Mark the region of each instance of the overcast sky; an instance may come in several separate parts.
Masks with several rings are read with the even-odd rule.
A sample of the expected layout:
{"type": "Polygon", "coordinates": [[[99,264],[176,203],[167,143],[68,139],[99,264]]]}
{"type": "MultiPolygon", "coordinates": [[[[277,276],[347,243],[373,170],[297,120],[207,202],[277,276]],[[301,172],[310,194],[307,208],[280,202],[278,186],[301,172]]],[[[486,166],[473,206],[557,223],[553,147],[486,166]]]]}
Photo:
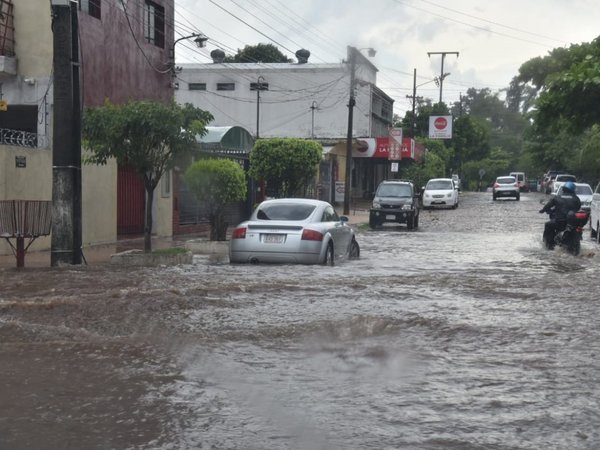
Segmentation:
{"type": "Polygon", "coordinates": [[[413,82],[413,69],[417,69],[417,95],[439,101],[439,89],[433,80],[441,74],[441,55],[428,56],[428,52],[458,52],[459,56],[448,54],[444,62],[444,73],[449,73],[443,84],[443,101],[450,104],[470,87],[481,88],[487,87],[496,92],[506,87],[518,71],[520,65],[533,57],[546,55],[553,48],[590,41],[600,35],[600,0],[284,0],[175,0],[175,38],[197,31],[202,32],[210,39],[206,48],[198,49],[185,41],[176,45],[176,61],[180,63],[210,63],[209,52],[219,47],[230,55],[246,45],[271,42],[289,57],[295,59],[294,52],[300,48],[310,49],[312,63],[339,62],[346,59],[347,46],[376,49],[377,53],[371,60],[379,69],[377,85],[395,100],[394,112],[402,115],[410,108],[413,82]]]}

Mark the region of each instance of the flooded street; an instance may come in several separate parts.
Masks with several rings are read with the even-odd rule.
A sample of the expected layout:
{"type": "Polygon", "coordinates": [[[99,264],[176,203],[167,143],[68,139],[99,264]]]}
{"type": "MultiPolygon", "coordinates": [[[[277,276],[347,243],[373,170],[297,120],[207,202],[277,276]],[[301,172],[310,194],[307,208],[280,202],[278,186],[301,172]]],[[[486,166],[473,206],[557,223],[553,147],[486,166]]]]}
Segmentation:
{"type": "Polygon", "coordinates": [[[422,211],[418,231],[388,225],[377,231],[360,230],[361,259],[325,266],[230,265],[227,261],[197,255],[192,266],[125,269],[105,264],[71,268],[0,269],[0,449],[537,449],[596,449],[600,447],[600,346],[599,249],[585,230],[581,256],[573,257],[560,250],[544,251],[541,236],[546,216],[538,213],[544,194],[523,194],[520,201],[491,199],[491,193],[463,193],[457,210],[422,211]]]}

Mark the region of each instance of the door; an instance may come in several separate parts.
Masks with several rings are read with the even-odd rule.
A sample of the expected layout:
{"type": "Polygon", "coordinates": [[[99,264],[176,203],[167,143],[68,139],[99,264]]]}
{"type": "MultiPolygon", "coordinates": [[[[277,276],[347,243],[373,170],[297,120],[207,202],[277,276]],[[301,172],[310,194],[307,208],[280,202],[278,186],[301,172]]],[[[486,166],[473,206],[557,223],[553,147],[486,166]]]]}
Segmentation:
{"type": "Polygon", "coordinates": [[[118,172],[117,197],[117,235],[143,234],[144,230],[145,206],[145,191],[143,179],[129,167],[119,167],[118,172]]]}

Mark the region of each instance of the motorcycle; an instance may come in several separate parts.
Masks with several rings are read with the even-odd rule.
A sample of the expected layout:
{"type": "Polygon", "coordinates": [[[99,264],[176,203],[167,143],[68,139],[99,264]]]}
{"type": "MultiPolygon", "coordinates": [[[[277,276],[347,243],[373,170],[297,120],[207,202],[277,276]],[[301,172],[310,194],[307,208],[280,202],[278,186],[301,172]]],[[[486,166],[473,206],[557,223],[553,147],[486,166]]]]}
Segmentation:
{"type": "Polygon", "coordinates": [[[554,237],[554,245],[549,245],[549,243],[545,242],[547,248],[552,248],[557,245],[563,248],[568,252],[575,256],[579,255],[581,247],[581,242],[583,233],[583,229],[589,218],[589,213],[585,211],[581,210],[576,212],[570,212],[567,218],[567,223],[564,229],[560,231],[558,231],[554,237]]]}

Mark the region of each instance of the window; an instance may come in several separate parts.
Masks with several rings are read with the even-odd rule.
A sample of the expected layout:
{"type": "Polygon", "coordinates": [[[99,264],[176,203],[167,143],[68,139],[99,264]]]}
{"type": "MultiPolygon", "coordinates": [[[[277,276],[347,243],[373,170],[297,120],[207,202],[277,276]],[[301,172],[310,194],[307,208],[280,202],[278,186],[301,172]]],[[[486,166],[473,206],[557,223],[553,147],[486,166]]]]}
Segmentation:
{"type": "Polygon", "coordinates": [[[250,90],[252,91],[261,90],[269,90],[269,84],[266,82],[257,83],[255,82],[251,82],[250,85],[250,90]]]}
{"type": "Polygon", "coordinates": [[[97,19],[101,19],[101,0],[79,0],[79,9],[84,12],[97,19]]]}
{"type": "Polygon", "coordinates": [[[235,89],[235,83],[217,83],[217,90],[220,91],[234,91],[235,89]]]}
{"type": "Polygon", "coordinates": [[[188,83],[188,89],[191,90],[195,90],[206,91],[206,83],[188,83]]]}
{"type": "Polygon", "coordinates": [[[37,105],[15,105],[11,104],[7,111],[0,113],[0,145],[14,145],[34,148],[38,146],[38,136],[37,132],[38,122],[38,109],[37,105]]]}
{"type": "Polygon", "coordinates": [[[165,29],[165,21],[164,8],[161,6],[147,0],[144,7],[144,36],[147,42],[164,49],[165,29]]]}

